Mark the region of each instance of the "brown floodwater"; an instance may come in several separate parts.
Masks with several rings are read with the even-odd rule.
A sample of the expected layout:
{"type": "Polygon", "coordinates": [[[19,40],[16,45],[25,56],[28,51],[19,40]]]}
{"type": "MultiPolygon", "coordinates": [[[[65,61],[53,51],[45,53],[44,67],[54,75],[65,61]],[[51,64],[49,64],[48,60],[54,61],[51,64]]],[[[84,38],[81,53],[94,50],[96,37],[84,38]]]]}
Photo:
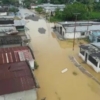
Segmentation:
{"type": "Polygon", "coordinates": [[[50,31],[50,28],[48,22],[47,24],[44,20],[40,20],[37,22],[30,21],[27,25],[27,26],[30,30],[29,33],[31,37],[31,41],[30,45],[32,48],[33,49],[36,60],[39,65],[39,68],[35,71],[35,75],[37,80],[39,83],[40,87],[38,90],[38,100],[40,100],[45,97],[46,97],[46,100],[100,100],[100,87],[96,82],[89,78],[77,69],[67,56],[72,55],[78,55],[78,50],[79,50],[77,45],[75,45],[75,49],[73,52],[72,47],[72,41],[60,41],[56,38],[55,34],[50,31]],[[46,29],[46,33],[44,34],[40,34],[37,29],[42,27],[46,29]],[[69,69],[68,70],[68,71],[62,74],[61,71],[65,68],[69,69]],[[74,75],[73,73],[74,72],[78,75],[74,75]]]}

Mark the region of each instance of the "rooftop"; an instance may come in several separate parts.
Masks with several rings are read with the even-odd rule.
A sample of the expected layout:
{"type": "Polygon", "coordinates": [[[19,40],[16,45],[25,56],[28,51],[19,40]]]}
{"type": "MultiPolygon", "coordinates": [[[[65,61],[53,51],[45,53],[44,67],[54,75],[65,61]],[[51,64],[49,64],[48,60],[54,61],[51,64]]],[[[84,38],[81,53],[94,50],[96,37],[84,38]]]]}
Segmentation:
{"type": "MultiPolygon", "coordinates": [[[[87,31],[87,27],[88,27],[88,31],[91,31],[100,30],[100,22],[95,22],[89,21],[91,22],[83,21],[79,21],[77,22],[76,23],[76,32],[83,32],[87,31]]],[[[75,24],[75,22],[59,22],[59,24],[61,24],[66,30],[66,32],[74,32],[75,24]]]]}
{"type": "Polygon", "coordinates": [[[80,48],[82,48],[82,49],[87,51],[91,56],[98,60],[99,59],[100,61],[100,43],[90,43],[92,44],[81,45],[80,48]]]}
{"type": "Polygon", "coordinates": [[[32,61],[34,59],[29,48],[26,46],[20,46],[22,47],[18,46],[20,47],[16,47],[4,48],[0,48],[0,66],[3,64],[16,63],[17,62],[28,61],[32,61]]]}
{"type": "Polygon", "coordinates": [[[15,62],[17,63],[13,63],[0,65],[0,95],[9,94],[11,93],[23,91],[33,89],[36,87],[35,80],[29,67],[27,63],[28,62],[15,62]]]}
{"type": "Polygon", "coordinates": [[[13,36],[9,35],[11,36],[1,36],[0,39],[0,46],[3,45],[8,45],[11,44],[9,45],[14,44],[21,44],[22,42],[21,36],[13,36]]]}

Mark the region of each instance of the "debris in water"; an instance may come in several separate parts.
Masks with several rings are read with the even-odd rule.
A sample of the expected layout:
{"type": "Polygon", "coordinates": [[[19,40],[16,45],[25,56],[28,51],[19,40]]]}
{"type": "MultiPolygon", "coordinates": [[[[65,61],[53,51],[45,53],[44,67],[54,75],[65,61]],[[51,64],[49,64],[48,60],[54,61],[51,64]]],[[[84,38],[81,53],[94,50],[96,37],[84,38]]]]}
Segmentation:
{"type": "Polygon", "coordinates": [[[60,72],[65,73],[68,69],[66,67],[65,69],[60,72]]]}
{"type": "Polygon", "coordinates": [[[46,97],[42,98],[44,99],[40,99],[42,100],[46,100],[46,97]]]}

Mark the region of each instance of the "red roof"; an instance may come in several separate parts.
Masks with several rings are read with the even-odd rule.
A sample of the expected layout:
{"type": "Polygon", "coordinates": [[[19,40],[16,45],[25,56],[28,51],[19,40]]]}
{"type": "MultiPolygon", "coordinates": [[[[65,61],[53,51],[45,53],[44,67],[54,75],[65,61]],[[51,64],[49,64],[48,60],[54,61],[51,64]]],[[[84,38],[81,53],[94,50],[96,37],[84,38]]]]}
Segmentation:
{"type": "Polygon", "coordinates": [[[24,46],[20,47],[16,47],[4,48],[0,48],[0,64],[12,63],[24,61],[29,60],[33,60],[33,58],[29,48],[27,46],[24,46]]]}
{"type": "Polygon", "coordinates": [[[26,62],[16,62],[18,63],[13,63],[0,65],[0,95],[12,93],[22,91],[31,89],[35,88],[35,81],[33,76],[31,70],[26,62]]]}

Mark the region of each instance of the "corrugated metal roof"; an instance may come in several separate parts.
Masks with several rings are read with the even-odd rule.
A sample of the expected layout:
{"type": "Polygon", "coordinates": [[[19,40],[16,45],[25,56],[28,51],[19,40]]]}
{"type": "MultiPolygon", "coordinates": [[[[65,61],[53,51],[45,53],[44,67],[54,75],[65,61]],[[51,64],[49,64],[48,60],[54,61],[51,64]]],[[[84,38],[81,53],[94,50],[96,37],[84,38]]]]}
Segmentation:
{"type": "Polygon", "coordinates": [[[0,45],[7,45],[11,44],[9,45],[14,44],[21,44],[22,42],[21,36],[16,35],[18,36],[16,36],[10,35],[8,36],[0,36],[0,45]]]}
{"type": "Polygon", "coordinates": [[[0,95],[12,93],[17,92],[28,90],[35,88],[36,84],[35,85],[35,80],[29,67],[27,63],[25,62],[20,62],[16,63],[13,63],[0,65],[0,95]]]}
{"type": "Polygon", "coordinates": [[[0,48],[0,64],[12,63],[24,61],[29,60],[27,61],[33,60],[32,54],[31,53],[28,47],[26,46],[22,46],[24,47],[18,47],[4,48],[0,48]]]}

